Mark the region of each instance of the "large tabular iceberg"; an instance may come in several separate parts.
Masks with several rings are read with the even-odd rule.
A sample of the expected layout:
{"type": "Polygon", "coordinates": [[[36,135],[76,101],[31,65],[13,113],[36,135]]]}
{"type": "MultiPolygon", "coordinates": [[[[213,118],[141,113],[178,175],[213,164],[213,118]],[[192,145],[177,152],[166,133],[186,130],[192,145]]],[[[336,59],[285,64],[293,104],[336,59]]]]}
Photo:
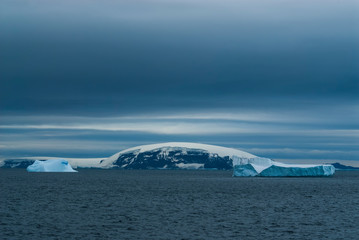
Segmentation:
{"type": "Polygon", "coordinates": [[[77,171],[73,169],[70,165],[67,160],[61,159],[49,159],[51,160],[41,161],[37,160],[31,165],[27,167],[27,171],[30,172],[77,172],[77,171]]]}
{"type": "Polygon", "coordinates": [[[233,176],[252,176],[275,177],[284,177],[315,176],[329,176],[334,174],[335,170],[334,166],[330,165],[318,165],[296,164],[286,164],[274,161],[270,159],[257,157],[255,158],[240,158],[233,155],[233,176]]]}

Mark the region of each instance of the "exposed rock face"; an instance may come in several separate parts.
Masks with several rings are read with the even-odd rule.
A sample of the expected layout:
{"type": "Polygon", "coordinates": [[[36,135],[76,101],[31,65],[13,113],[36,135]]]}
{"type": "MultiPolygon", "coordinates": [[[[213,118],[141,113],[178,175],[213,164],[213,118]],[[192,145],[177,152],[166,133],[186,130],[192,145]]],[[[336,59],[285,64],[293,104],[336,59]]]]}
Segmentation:
{"type": "Polygon", "coordinates": [[[0,165],[1,168],[26,168],[35,162],[35,160],[27,159],[5,159],[0,165]]]}
{"type": "Polygon", "coordinates": [[[185,148],[181,149],[169,148],[163,148],[150,151],[142,152],[136,151],[124,153],[120,155],[113,163],[114,166],[126,169],[151,169],[166,168],[170,169],[185,168],[191,168],[190,165],[193,168],[220,169],[232,169],[232,160],[229,156],[221,157],[217,154],[213,154],[203,150],[197,149],[191,149],[185,148]]]}

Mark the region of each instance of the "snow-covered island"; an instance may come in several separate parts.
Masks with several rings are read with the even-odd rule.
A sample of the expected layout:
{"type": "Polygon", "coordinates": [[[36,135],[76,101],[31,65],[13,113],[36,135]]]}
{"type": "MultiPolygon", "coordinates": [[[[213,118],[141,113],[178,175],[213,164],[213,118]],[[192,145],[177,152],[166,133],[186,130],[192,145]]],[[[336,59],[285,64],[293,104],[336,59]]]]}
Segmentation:
{"type": "Polygon", "coordinates": [[[267,158],[258,157],[250,153],[235,149],[211,145],[182,142],[169,142],[171,143],[156,144],[140,146],[122,151],[102,161],[100,165],[104,168],[111,168],[116,167],[128,169],[130,168],[141,169],[157,168],[172,169],[178,168],[205,169],[233,169],[233,176],[243,177],[254,176],[284,176],[329,176],[334,174],[335,168],[331,165],[284,164],[267,158]]]}
{"type": "MultiPolygon", "coordinates": [[[[259,157],[247,152],[236,149],[204,144],[184,142],[170,142],[164,143],[139,146],[124,150],[115,154],[108,158],[86,159],[81,159],[67,158],[62,160],[66,161],[75,168],[97,168],[110,169],[114,168],[129,169],[206,169],[233,170],[233,176],[329,176],[334,174],[335,168],[329,164],[320,165],[294,164],[296,165],[282,163],[266,158],[259,157]]],[[[35,162],[39,168],[45,164],[41,161],[34,161],[40,158],[27,159],[20,160],[22,159],[6,160],[2,163],[3,167],[22,167],[27,166],[35,162]]]]}

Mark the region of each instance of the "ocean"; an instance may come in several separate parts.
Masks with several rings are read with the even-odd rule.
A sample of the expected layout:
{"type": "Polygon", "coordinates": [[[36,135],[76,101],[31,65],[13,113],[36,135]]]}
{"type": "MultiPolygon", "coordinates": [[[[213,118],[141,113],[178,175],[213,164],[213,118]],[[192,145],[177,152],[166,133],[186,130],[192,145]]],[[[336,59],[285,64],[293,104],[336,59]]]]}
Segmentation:
{"type": "Polygon", "coordinates": [[[157,239],[312,239],[359,239],[359,171],[337,171],[333,177],[311,178],[232,178],[232,171],[158,170],[115,170],[79,169],[79,173],[27,173],[25,169],[0,169],[0,239],[157,239]]]}

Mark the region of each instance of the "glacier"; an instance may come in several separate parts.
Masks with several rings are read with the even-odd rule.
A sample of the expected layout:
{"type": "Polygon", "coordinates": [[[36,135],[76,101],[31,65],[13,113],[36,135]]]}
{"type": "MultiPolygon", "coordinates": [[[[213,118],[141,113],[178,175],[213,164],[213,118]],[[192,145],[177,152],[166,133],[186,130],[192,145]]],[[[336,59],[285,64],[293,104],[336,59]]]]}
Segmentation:
{"type": "Polygon", "coordinates": [[[325,164],[323,165],[296,164],[288,164],[277,162],[267,158],[256,157],[254,158],[241,158],[236,156],[232,156],[233,162],[233,176],[238,177],[260,176],[261,177],[311,177],[330,176],[334,174],[335,170],[334,166],[325,164]]]}
{"type": "Polygon", "coordinates": [[[30,172],[76,172],[78,171],[74,170],[68,162],[67,160],[61,159],[50,159],[45,161],[35,160],[35,162],[33,164],[27,167],[27,171],[30,172]]]}

